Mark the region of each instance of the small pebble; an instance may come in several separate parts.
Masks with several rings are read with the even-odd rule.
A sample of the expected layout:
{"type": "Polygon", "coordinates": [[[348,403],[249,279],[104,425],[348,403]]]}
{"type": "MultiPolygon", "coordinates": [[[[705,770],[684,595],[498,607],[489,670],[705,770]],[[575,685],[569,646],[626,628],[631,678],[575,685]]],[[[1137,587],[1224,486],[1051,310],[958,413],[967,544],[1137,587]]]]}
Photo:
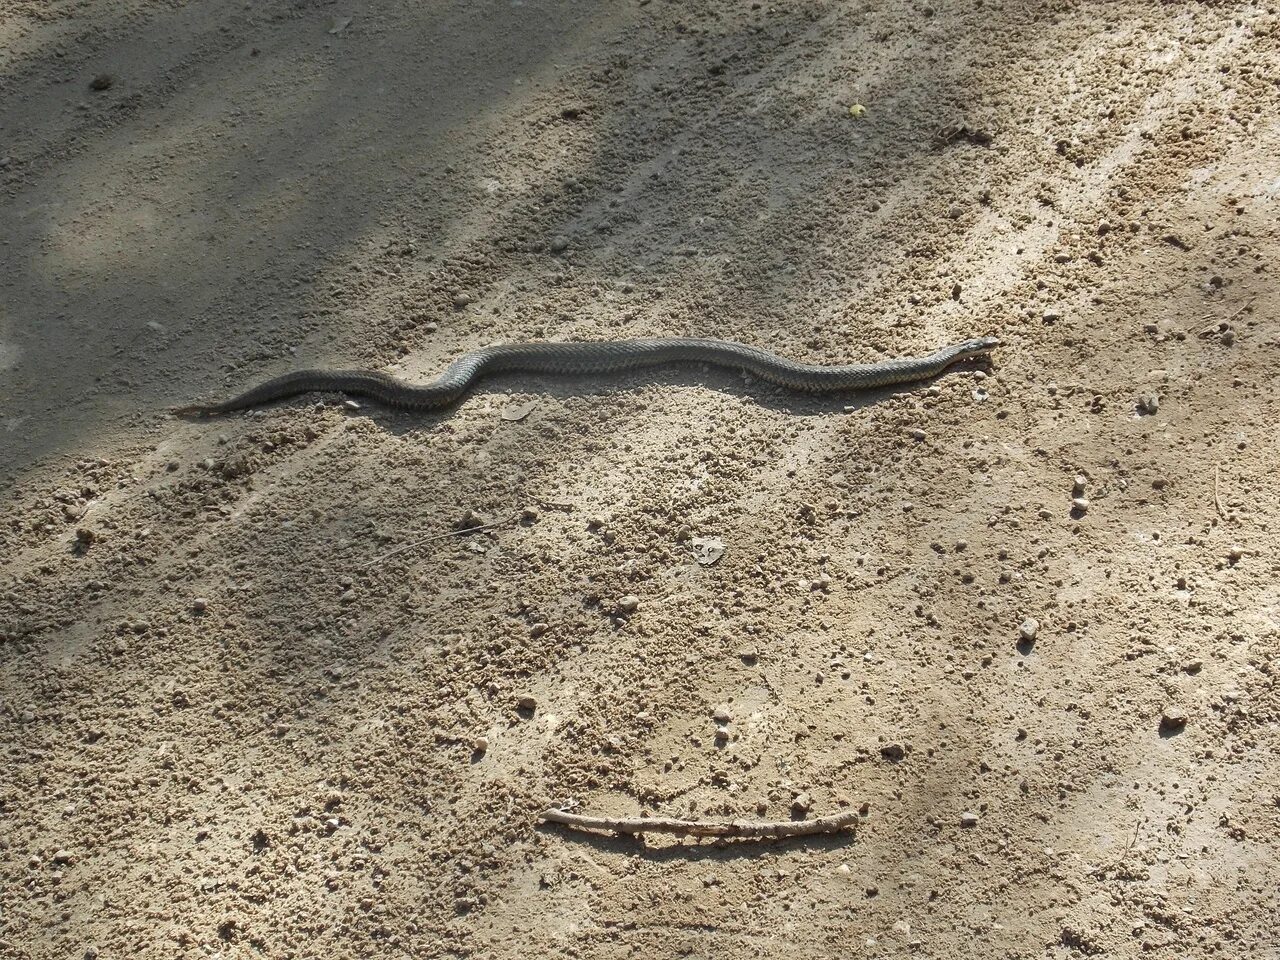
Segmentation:
{"type": "Polygon", "coordinates": [[[473,302],[471,295],[464,292],[459,292],[453,296],[452,302],[454,309],[459,310],[463,309],[473,302]]]}
{"type": "Polygon", "coordinates": [[[479,736],[474,739],[472,745],[475,753],[483,753],[487,751],[489,744],[487,737],[479,736]]]}
{"type": "Polygon", "coordinates": [[[1197,658],[1193,658],[1185,662],[1182,668],[1186,673],[1193,674],[1200,672],[1203,667],[1203,663],[1201,659],[1197,658]]]}
{"type": "Polygon", "coordinates": [[[617,609],[620,613],[627,614],[633,613],[638,609],[640,601],[638,597],[634,595],[628,595],[619,599],[617,603],[617,609]]]}
{"type": "Polygon", "coordinates": [[[908,435],[913,439],[917,441],[923,441],[926,436],[925,430],[918,428],[913,428],[908,431],[908,435]]]}
{"type": "Polygon", "coordinates": [[[1233,345],[1236,336],[1233,330],[1227,328],[1220,336],[1221,343],[1225,346],[1229,346],[1233,345]]]}
{"type": "Polygon", "coordinates": [[[1159,398],[1154,395],[1142,395],[1137,402],[1137,409],[1139,413],[1151,415],[1157,413],[1159,409],[1159,398]]]}
{"type": "Polygon", "coordinates": [[[979,822],[979,816],[975,813],[966,811],[959,816],[959,823],[961,827],[966,828],[976,827],[979,822]]]}
{"type": "Polygon", "coordinates": [[[198,613],[203,613],[208,609],[209,601],[203,597],[197,597],[192,600],[192,609],[198,613]]]}
{"type": "Polygon", "coordinates": [[[567,249],[569,245],[569,239],[563,235],[558,235],[550,241],[549,249],[553,254],[560,253],[567,249]]]}
{"type": "Polygon", "coordinates": [[[713,713],[713,719],[718,723],[724,724],[731,722],[731,715],[727,707],[721,706],[715,709],[713,713]]]}
{"type": "Polygon", "coordinates": [[[348,399],[343,402],[342,406],[349,411],[357,411],[361,409],[361,405],[356,401],[348,399]]]}
{"type": "Polygon", "coordinates": [[[535,697],[528,695],[526,695],[519,698],[518,703],[519,709],[529,711],[535,711],[537,706],[537,701],[535,697]]]}
{"type": "Polygon", "coordinates": [[[1091,502],[1085,497],[1076,497],[1071,500],[1072,509],[1083,513],[1087,512],[1091,502]]]}
{"type": "Polygon", "coordinates": [[[1229,550],[1227,556],[1230,563],[1234,564],[1240,561],[1245,555],[1244,549],[1238,545],[1233,545],[1229,550]]]}
{"type": "Polygon", "coordinates": [[[898,742],[891,742],[881,746],[880,750],[881,756],[885,759],[894,762],[901,761],[905,756],[905,749],[904,745],[898,742]]]}
{"type": "Polygon", "coordinates": [[[811,796],[805,791],[794,798],[791,805],[793,813],[806,813],[812,808],[813,804],[811,796]]]}
{"type": "Polygon", "coordinates": [[[1180,731],[1185,728],[1188,721],[1187,715],[1181,708],[1170,706],[1163,711],[1160,720],[1160,728],[1162,732],[1171,733],[1180,731]]]}
{"type": "Polygon", "coordinates": [[[1036,618],[1027,618],[1018,627],[1020,639],[1024,642],[1029,643],[1034,642],[1037,636],[1040,624],[1036,618]]]}
{"type": "Polygon", "coordinates": [[[103,91],[108,89],[114,84],[114,76],[104,73],[96,75],[90,82],[88,87],[95,91],[103,91]]]}
{"type": "Polygon", "coordinates": [[[722,742],[727,741],[730,735],[728,729],[723,727],[718,727],[715,732],[714,736],[717,742],[722,742]]]}
{"type": "Polygon", "coordinates": [[[1083,494],[1086,488],[1087,478],[1082,475],[1078,475],[1074,478],[1073,485],[1073,493],[1075,496],[1079,496],[1083,494]]]}

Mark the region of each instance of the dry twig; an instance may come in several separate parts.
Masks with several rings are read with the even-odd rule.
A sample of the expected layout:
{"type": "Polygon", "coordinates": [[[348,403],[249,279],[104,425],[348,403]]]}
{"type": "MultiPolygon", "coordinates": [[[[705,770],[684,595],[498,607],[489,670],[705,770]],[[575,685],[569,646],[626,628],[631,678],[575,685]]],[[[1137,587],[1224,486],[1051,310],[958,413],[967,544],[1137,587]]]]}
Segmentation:
{"type": "Polygon", "coordinates": [[[554,807],[540,813],[540,820],[562,824],[573,829],[607,831],[630,834],[655,832],[695,836],[709,836],[747,838],[776,838],[836,832],[855,823],[860,815],[852,811],[809,820],[768,822],[738,821],[706,822],[654,817],[620,818],[598,817],[575,814],[554,807]]]}
{"type": "Polygon", "coordinates": [[[1226,515],[1221,501],[1219,488],[1220,474],[1220,464],[1215,464],[1214,489],[1214,499],[1217,511],[1220,517],[1225,518],[1226,515]]]}
{"type": "Polygon", "coordinates": [[[1246,311],[1253,306],[1257,297],[1252,297],[1232,313],[1224,319],[1214,320],[1213,314],[1206,314],[1201,318],[1201,322],[1211,320],[1215,322],[1202,330],[1200,335],[1206,335],[1219,330],[1225,325],[1230,323],[1235,320],[1246,311]]]}
{"type": "Polygon", "coordinates": [[[512,516],[486,524],[447,531],[429,536],[411,543],[403,545],[376,558],[359,565],[358,569],[363,569],[382,562],[388,559],[431,542],[458,536],[463,536],[505,525],[514,521],[516,517],[512,516]]]}

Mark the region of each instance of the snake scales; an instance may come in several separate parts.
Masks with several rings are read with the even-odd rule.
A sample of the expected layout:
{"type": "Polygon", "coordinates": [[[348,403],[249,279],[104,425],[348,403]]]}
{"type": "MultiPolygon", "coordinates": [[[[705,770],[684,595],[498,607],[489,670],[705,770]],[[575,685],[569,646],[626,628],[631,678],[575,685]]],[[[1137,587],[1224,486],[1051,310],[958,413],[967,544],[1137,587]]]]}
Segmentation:
{"type": "Polygon", "coordinates": [[[526,343],[493,346],[465,354],[451,364],[437,380],[424,384],[409,384],[385,373],[368,370],[300,370],[270,379],[234,397],[218,402],[179,407],[173,412],[180,415],[210,416],[239,410],[314,391],[335,392],[369,398],[389,406],[412,410],[436,409],[453,403],[486,374],[515,371],[567,375],[597,375],[671,363],[701,363],[745,371],[759,378],[797,391],[821,393],[863,390],[931,378],[958,361],[985,354],[1000,344],[996,337],[981,337],[935,351],[927,356],[856,365],[826,366],[799,363],[741,343],[716,339],[667,338],[608,342],[526,343]]]}

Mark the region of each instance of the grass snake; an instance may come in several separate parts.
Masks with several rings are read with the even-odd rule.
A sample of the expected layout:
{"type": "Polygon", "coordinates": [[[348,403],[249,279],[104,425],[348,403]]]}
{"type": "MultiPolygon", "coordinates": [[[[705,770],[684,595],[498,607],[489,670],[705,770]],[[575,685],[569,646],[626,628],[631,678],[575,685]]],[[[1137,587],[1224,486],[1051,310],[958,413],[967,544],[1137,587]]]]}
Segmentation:
{"type": "Polygon", "coordinates": [[[604,342],[522,343],[493,346],[465,354],[450,365],[438,379],[426,384],[411,384],[379,371],[307,369],[288,373],[266,381],[238,395],[219,402],[195,404],[174,409],[175,414],[193,416],[219,415],[311,392],[333,392],[369,398],[388,406],[411,410],[435,409],[451,405],[484,376],[505,371],[565,375],[598,375],[673,363],[700,363],[744,371],[756,377],[796,391],[818,393],[858,391],[931,378],[957,362],[986,354],[1000,344],[996,337],[981,337],[943,348],[923,357],[895,359],[875,363],[832,366],[799,363],[751,346],[719,339],[669,338],[604,342]]]}

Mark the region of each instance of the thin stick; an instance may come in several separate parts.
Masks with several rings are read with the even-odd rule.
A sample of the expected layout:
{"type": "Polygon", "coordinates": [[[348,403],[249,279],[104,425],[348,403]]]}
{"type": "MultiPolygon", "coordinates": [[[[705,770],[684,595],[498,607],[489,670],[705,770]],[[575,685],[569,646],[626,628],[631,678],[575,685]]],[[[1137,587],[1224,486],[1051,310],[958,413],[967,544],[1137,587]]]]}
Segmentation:
{"type": "Polygon", "coordinates": [[[1225,512],[1221,501],[1219,489],[1220,471],[1220,464],[1215,464],[1214,489],[1214,499],[1217,511],[1220,517],[1225,518],[1225,512]]]}
{"type": "Polygon", "coordinates": [[[429,536],[409,544],[404,545],[365,563],[358,565],[359,570],[382,562],[390,558],[432,542],[453,537],[462,536],[502,526],[515,520],[513,516],[483,525],[443,532],[429,536]]]}
{"type": "Polygon", "coordinates": [[[1141,824],[1141,818],[1139,817],[1135,824],[1133,834],[1126,846],[1124,853],[1127,854],[1137,841],[1141,824]]]}
{"type": "Polygon", "coordinates": [[[768,822],[742,821],[706,822],[653,817],[629,818],[596,817],[576,814],[550,807],[539,815],[542,821],[558,823],[574,829],[606,831],[629,834],[652,832],[697,836],[711,836],[753,838],[786,837],[836,832],[854,823],[859,817],[858,812],[847,812],[809,820],[768,822]]]}
{"type": "MultiPolygon", "coordinates": [[[[1232,322],[1252,306],[1257,297],[1251,297],[1248,301],[1223,320],[1215,321],[1219,325],[1232,322]]],[[[1214,319],[1212,314],[1205,314],[1200,321],[1210,320],[1214,319]]],[[[1208,333],[1213,331],[1214,327],[1206,327],[1201,333],[1208,333]]]]}
{"type": "Polygon", "coordinates": [[[1252,296],[1247,302],[1228,317],[1226,322],[1230,322],[1234,320],[1251,307],[1257,298],[1252,296]]]}

